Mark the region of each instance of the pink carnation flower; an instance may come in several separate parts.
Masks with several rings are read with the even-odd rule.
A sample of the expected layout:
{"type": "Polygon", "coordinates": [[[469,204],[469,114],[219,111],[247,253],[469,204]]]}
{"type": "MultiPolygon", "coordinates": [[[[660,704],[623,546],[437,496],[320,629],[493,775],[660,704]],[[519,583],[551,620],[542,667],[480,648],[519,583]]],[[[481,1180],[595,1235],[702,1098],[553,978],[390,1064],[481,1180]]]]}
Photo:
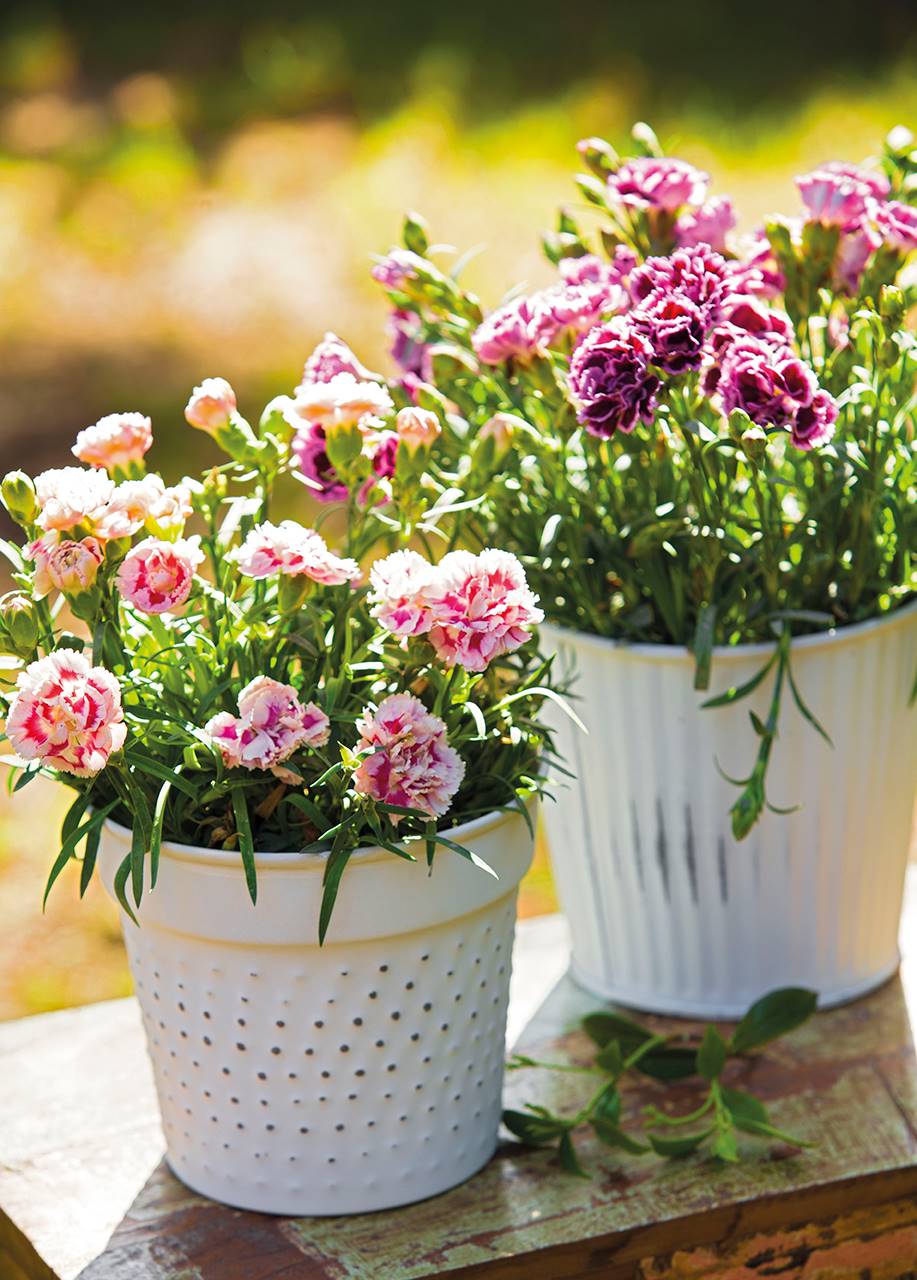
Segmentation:
{"type": "Polygon", "coordinates": [[[232,555],[241,572],[247,576],[258,579],[280,574],[291,576],[303,575],[322,585],[340,585],[358,578],[360,573],[358,564],[352,559],[341,558],[331,552],[321,535],[290,520],[286,520],[277,525],[266,522],[251,530],[243,543],[232,555]]]}
{"type": "Polygon", "coordinates": [[[897,201],[889,201],[875,206],[873,212],[873,219],[884,243],[905,254],[917,249],[917,208],[897,201]]]}
{"type": "Polygon", "coordinates": [[[571,284],[566,282],[551,287],[536,295],[532,301],[540,313],[538,324],[539,347],[544,348],[555,344],[566,336],[581,334],[603,319],[625,310],[629,304],[629,295],[621,285],[585,284],[571,284]]]}
{"type": "Polygon", "coordinates": [[[40,510],[37,522],[42,529],[67,531],[80,524],[92,525],[105,507],[114,492],[114,482],[101,470],[66,467],[42,472],[35,480],[36,497],[40,510]]]}
{"type": "Polygon", "coordinates": [[[111,754],[123,746],[126,734],[119,684],[111,673],[100,667],[93,667],[84,655],[69,649],[61,649],[30,664],[19,676],[7,719],[6,732],[14,751],[25,760],[40,759],[60,771],[83,777],[94,775],[104,768],[111,754]]]}
{"type": "Polygon", "coordinates": [[[596,285],[609,289],[624,285],[627,277],[637,264],[637,254],[626,245],[617,245],[612,262],[607,262],[593,254],[563,258],[559,264],[559,270],[564,282],[573,285],[596,285]]]}
{"type": "Polygon", "coordinates": [[[542,350],[545,343],[545,335],[542,328],[545,320],[545,315],[539,296],[530,298],[522,297],[513,300],[487,317],[472,334],[472,345],[480,360],[489,365],[495,365],[512,358],[528,362],[542,350]]]}
{"type": "Polygon", "coordinates": [[[703,243],[720,253],[725,252],[727,235],[736,225],[736,216],[734,207],[729,197],[714,197],[695,210],[684,213],[677,219],[674,229],[676,244],[680,247],[689,247],[703,243]]]}
{"type": "MultiPolygon", "coordinates": [[[[402,692],[385,698],[374,713],[367,711],[356,724],[360,735],[356,750],[369,752],[354,771],[354,784],[357,792],[380,802],[419,810],[431,817],[440,817],[447,812],[464,776],[465,766],[459,754],[448,744],[445,724],[440,718],[428,712],[420,699],[402,692]]],[[[391,815],[396,824],[400,815],[391,815]]]]}
{"type": "Polygon", "coordinates": [[[230,767],[279,771],[275,768],[301,747],[317,748],[326,744],[330,735],[330,723],[326,714],[312,702],[302,705],[294,688],[264,676],[258,676],[241,691],[238,701],[239,717],[223,711],[212,718],[204,728],[218,747],[225,763],[230,767]]]}
{"type": "Polygon", "coordinates": [[[371,380],[374,376],[358,359],[348,344],[332,332],[327,332],[306,361],[301,382],[301,388],[316,383],[327,383],[339,373],[346,373],[359,380],[371,380]]]}
{"type": "Polygon", "coordinates": [[[79,432],[71,453],[84,463],[110,471],[117,469],[125,470],[133,464],[140,463],[152,444],[152,428],[150,419],[144,415],[133,412],[106,415],[94,425],[79,432]]]}
{"type": "Polygon", "coordinates": [[[123,597],[144,613],[157,614],[182,606],[189,597],[194,579],[194,571],[204,558],[196,538],[171,542],[148,538],[131,549],[120,565],[117,580],[118,589],[123,597]]]}
{"type": "Polygon", "coordinates": [[[33,592],[36,598],[42,598],[55,589],[67,594],[77,594],[89,590],[95,582],[99,567],[104,559],[104,552],[98,540],[91,536],[78,541],[61,540],[57,531],[45,534],[29,546],[24,555],[35,564],[33,592]]]}
{"type": "Polygon", "coordinates": [[[752,236],[746,245],[744,255],[738,260],[726,263],[731,287],[736,294],[750,294],[765,298],[775,298],[784,292],[786,281],[773,252],[772,246],[762,231],[752,236]]]}
{"type": "Polygon", "coordinates": [[[834,434],[839,411],[837,403],[828,392],[820,389],[815,394],[810,404],[799,409],[791,426],[791,438],[794,445],[805,452],[829,442],[834,434]]]}
{"type": "Polygon", "coordinates": [[[185,409],[185,417],[189,425],[213,435],[216,431],[229,423],[231,416],[237,409],[236,395],[231,385],[221,377],[206,378],[194,389],[185,409]]]}
{"type": "Polygon", "coordinates": [[[443,432],[439,417],[432,411],[414,407],[405,407],[398,412],[395,425],[398,438],[411,455],[422,447],[429,448],[443,432]]]}
{"type": "Polygon", "coordinates": [[[833,268],[833,281],[837,289],[855,295],[858,291],[863,274],[870,257],[882,245],[882,236],[865,220],[861,225],[855,226],[853,230],[840,236],[833,268]]]}
{"type": "Polygon", "coordinates": [[[701,205],[705,197],[709,176],[683,161],[671,158],[639,157],[624,162],[619,169],[608,176],[608,188],[611,199],[636,209],[649,209],[673,212],[685,205],[701,205]]]}
{"type": "Polygon", "coordinates": [[[367,420],[386,416],[395,408],[387,388],[376,382],[358,380],[351,372],[336,373],[328,382],[306,384],[298,388],[291,410],[306,422],[320,426],[327,431],[337,426],[361,425],[367,420]]]}
{"type": "Polygon", "coordinates": [[[371,271],[372,278],[388,289],[402,290],[408,281],[415,278],[425,267],[424,260],[412,251],[394,247],[386,257],[374,265],[371,271]]]}
{"type": "Polygon", "coordinates": [[[481,672],[496,658],[516,649],[530,638],[531,629],[543,620],[543,612],[537,605],[537,599],[528,586],[522,565],[513,554],[497,549],[486,549],[477,555],[467,551],[455,551],[447,554],[435,569],[435,580],[429,595],[431,622],[429,638],[439,659],[451,667],[456,663],[473,672],[481,672]]]}
{"type": "Polygon", "coordinates": [[[429,597],[434,581],[434,567],[417,552],[407,549],[397,551],[375,562],[370,571],[372,616],[378,619],[394,636],[403,639],[425,633],[429,628],[431,621],[429,597]]]}
{"type": "Polygon", "coordinates": [[[839,162],[832,162],[796,179],[802,200],[811,218],[829,224],[850,229],[861,220],[873,201],[884,199],[889,193],[889,183],[882,175],[861,167],[839,162]]]}

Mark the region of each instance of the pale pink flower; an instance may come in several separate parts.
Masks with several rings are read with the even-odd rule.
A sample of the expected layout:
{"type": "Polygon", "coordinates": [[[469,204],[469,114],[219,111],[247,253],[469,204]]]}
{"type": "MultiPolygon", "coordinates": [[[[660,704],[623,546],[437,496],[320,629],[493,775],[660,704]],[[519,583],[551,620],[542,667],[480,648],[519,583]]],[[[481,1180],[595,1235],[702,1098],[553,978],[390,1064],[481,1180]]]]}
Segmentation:
{"type": "Polygon", "coordinates": [[[332,332],[326,332],[323,339],[315,348],[306,361],[301,382],[301,388],[316,383],[326,383],[339,373],[347,373],[359,380],[371,380],[374,376],[358,359],[348,344],[332,332]]]}
{"type": "Polygon", "coordinates": [[[37,522],[44,530],[68,531],[81,523],[92,526],[110,499],[115,489],[114,483],[103,471],[73,467],[46,470],[35,478],[36,497],[40,510],[37,522]]]}
{"type": "Polygon", "coordinates": [[[479,359],[488,365],[496,365],[506,360],[513,359],[527,362],[542,351],[547,341],[543,331],[546,315],[538,294],[531,297],[518,297],[489,315],[472,334],[472,346],[479,359]]]}
{"type": "Polygon", "coordinates": [[[173,486],[162,486],[160,481],[160,491],[153,496],[146,514],[145,523],[149,532],[159,537],[170,538],[181,534],[186,521],[192,514],[191,488],[183,482],[173,486]]]}
{"type": "Polygon", "coordinates": [[[121,563],[117,578],[118,589],[123,597],[144,613],[157,614],[179,607],[188,600],[194,581],[194,571],[204,558],[196,538],[169,542],[150,537],[134,546],[121,563]]]}
{"type": "Polygon", "coordinates": [[[286,520],[277,525],[266,522],[251,529],[243,544],[230,555],[244,575],[258,579],[280,574],[291,576],[305,576],[322,585],[341,585],[360,576],[359,565],[352,559],[339,557],[330,550],[321,535],[290,520],[286,520]]]}
{"type": "Polygon", "coordinates": [[[434,412],[414,407],[405,407],[398,412],[395,423],[398,438],[412,456],[421,447],[429,448],[441,434],[442,428],[439,418],[434,412]]]}
{"type": "Polygon", "coordinates": [[[185,409],[185,417],[189,425],[213,435],[218,429],[226,426],[237,407],[236,395],[231,385],[221,377],[206,378],[194,389],[185,409]]]}
{"type": "Polygon", "coordinates": [[[342,372],[335,375],[327,382],[305,384],[298,389],[292,405],[293,412],[305,421],[322,427],[327,431],[338,426],[362,425],[368,420],[386,416],[395,408],[387,388],[374,381],[360,381],[350,373],[342,372]]]}
{"type": "Polygon", "coordinates": [[[108,502],[99,510],[93,523],[94,531],[102,540],[120,539],[131,536],[142,528],[152,508],[165,492],[165,485],[157,474],[149,474],[140,479],[125,481],[115,487],[108,502]]]}
{"type": "Polygon", "coordinates": [[[71,453],[84,463],[110,471],[117,469],[125,470],[133,464],[140,463],[152,444],[152,427],[149,417],[136,412],[110,414],[102,418],[94,425],[79,432],[71,453]]]}
{"type": "Polygon", "coordinates": [[[429,594],[433,588],[435,571],[433,566],[416,551],[405,549],[395,552],[375,562],[370,571],[372,616],[396,637],[403,639],[425,633],[430,625],[429,594]]]}
{"type": "Polygon", "coordinates": [[[83,654],[69,649],[60,649],[30,664],[19,676],[7,719],[6,734],[16,754],[27,760],[40,759],[60,771],[83,777],[94,775],[104,768],[111,754],[123,746],[126,735],[120,690],[117,679],[102,667],[93,667],[83,654]]]}
{"type": "Polygon", "coordinates": [[[853,230],[874,201],[884,199],[889,193],[889,183],[883,175],[862,167],[840,162],[832,162],[796,179],[797,186],[810,217],[826,224],[853,230]]]}
{"type": "Polygon", "coordinates": [[[512,553],[490,548],[477,555],[465,550],[448,553],[436,568],[436,579],[428,597],[432,620],[428,637],[440,660],[450,666],[456,663],[473,672],[481,672],[496,658],[517,648],[529,639],[532,628],[542,621],[544,615],[527,583],[522,565],[512,553]]]}
{"type": "Polygon", "coordinates": [[[893,247],[903,253],[910,253],[917,248],[917,208],[898,201],[889,201],[875,206],[873,210],[873,218],[884,243],[893,247]]]}
{"type": "MultiPolygon", "coordinates": [[[[360,735],[356,750],[369,752],[354,771],[354,784],[357,792],[380,802],[419,810],[433,818],[446,814],[465,774],[465,765],[458,753],[448,744],[445,724],[440,718],[428,712],[420,699],[402,692],[385,698],[374,713],[367,710],[356,725],[360,735]]],[[[400,815],[391,815],[396,824],[400,815]]]]}
{"type": "Polygon", "coordinates": [[[238,701],[239,717],[223,711],[212,718],[204,728],[218,747],[228,767],[273,770],[302,746],[317,748],[326,744],[330,735],[330,722],[326,714],[312,702],[302,705],[294,688],[264,676],[258,676],[241,691],[238,701]]]}
{"type": "Polygon", "coordinates": [[[712,197],[696,210],[683,213],[676,221],[674,228],[675,241],[678,247],[688,247],[704,243],[720,253],[725,252],[728,233],[736,227],[736,216],[734,206],[728,197],[712,197]]]}
{"type": "Polygon", "coordinates": [[[40,599],[56,589],[66,594],[77,594],[89,590],[94,584],[98,570],[104,558],[104,552],[98,540],[90,536],[77,541],[71,540],[61,540],[57,530],[45,534],[29,546],[25,553],[26,558],[32,560],[35,566],[33,585],[33,595],[40,599]]]}

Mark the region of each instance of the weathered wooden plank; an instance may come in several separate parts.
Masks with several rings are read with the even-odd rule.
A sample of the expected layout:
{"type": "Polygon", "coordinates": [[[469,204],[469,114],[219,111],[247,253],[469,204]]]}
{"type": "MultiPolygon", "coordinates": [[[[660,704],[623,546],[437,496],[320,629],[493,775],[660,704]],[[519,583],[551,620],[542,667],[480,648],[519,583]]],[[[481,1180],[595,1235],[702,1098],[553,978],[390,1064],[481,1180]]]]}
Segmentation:
{"type": "MultiPolygon", "coordinates": [[[[917,1063],[913,1046],[917,1017],[917,892],[911,892],[906,940],[913,945],[907,970],[867,1000],[824,1014],[755,1061],[733,1064],[734,1080],[767,1098],[778,1125],[819,1138],[816,1149],[801,1154],[749,1143],[758,1156],[737,1167],[722,1168],[698,1158],[676,1163],[612,1154],[583,1140],[581,1158],[597,1172],[590,1182],[564,1177],[547,1152],[528,1152],[508,1141],[481,1175],[447,1195],[397,1211],[348,1219],[287,1220],[229,1210],[195,1196],[174,1179],[164,1164],[152,1089],[134,1004],[127,1001],[0,1027],[0,1241],[16,1238],[18,1253],[0,1253],[1,1280],[212,1280],[413,1280],[436,1275],[524,1280],[601,1276],[605,1280],[751,1280],[769,1274],[838,1280],[903,1280],[917,1264],[917,1063]]],[[[563,980],[529,1026],[522,1040],[527,1053],[584,1061],[590,1047],[575,1026],[579,1014],[596,1003],[563,980]]],[[[549,923],[519,966],[515,1001],[528,1011],[563,962],[563,938],[549,923]]],[[[512,1106],[530,1098],[574,1106],[586,1086],[576,1076],[514,1073],[507,1083],[512,1106]]],[[[633,1112],[660,1093],[649,1081],[627,1102],[633,1112]]]]}

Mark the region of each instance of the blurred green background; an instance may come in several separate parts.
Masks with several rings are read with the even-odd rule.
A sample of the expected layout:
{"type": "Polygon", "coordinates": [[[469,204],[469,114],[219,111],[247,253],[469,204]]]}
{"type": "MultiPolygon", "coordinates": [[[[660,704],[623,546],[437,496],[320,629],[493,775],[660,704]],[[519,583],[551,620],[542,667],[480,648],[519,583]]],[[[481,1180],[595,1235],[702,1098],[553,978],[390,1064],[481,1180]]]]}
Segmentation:
{"type": "MultiPolygon", "coordinates": [[[[424,212],[438,241],[482,248],[467,277],[490,306],[520,279],[535,285],[548,278],[538,239],[558,203],[573,200],[576,139],[597,133],[623,143],[634,119],[649,118],[667,147],[711,172],[713,191],[734,196],[746,231],[773,211],[797,212],[793,175],[829,158],[856,160],[870,154],[893,124],[917,122],[917,18],[912,0],[740,6],[727,0],[513,5],[343,2],[323,7],[272,0],[117,6],[84,0],[83,4],[7,4],[0,15],[0,468],[64,465],[76,431],[109,411],[138,409],[153,415],[157,442],[150,460],[171,480],[207,459],[207,441],[183,427],[181,411],[191,385],[205,375],[222,374],[236,386],[244,413],[294,384],[306,353],[326,329],[338,331],[371,366],[385,366],[384,303],[369,277],[370,256],[394,242],[405,206],[424,212]]],[[[73,878],[62,878],[42,918],[39,903],[65,799],[40,783],[0,805],[0,1019],[121,993],[129,989],[115,915],[98,891],[80,906],[73,878]]],[[[526,915],[553,907],[543,851],[522,896],[526,915]]]]}

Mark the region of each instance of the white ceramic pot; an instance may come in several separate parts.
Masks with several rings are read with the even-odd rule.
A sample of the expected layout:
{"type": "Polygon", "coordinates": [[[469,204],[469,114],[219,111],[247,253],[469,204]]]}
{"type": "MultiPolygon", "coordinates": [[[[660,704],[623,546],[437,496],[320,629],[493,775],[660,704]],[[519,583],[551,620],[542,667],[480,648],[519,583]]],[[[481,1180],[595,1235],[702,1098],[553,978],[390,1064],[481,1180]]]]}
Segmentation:
{"type": "Polygon", "coordinates": [[[759,745],[747,711],[765,716],[774,683],[771,675],[750,698],[724,708],[701,710],[703,699],[751,679],[772,650],[768,644],[716,649],[709,693],[693,690],[693,658],[684,647],[624,644],[550,627],[544,638],[558,652],[559,671],[576,670],[572,704],[589,729],[588,737],[552,708],[547,714],[575,781],[559,779],[545,821],[560,900],[573,928],[573,975],[581,985],[608,1000],[648,1010],[686,1016],[735,1017],[767,990],[797,983],[817,990],[823,1005],[837,1004],[874,988],[896,970],[897,939],[917,777],[917,709],[907,703],[917,669],[917,607],[911,605],[878,620],[794,641],[791,668],[804,700],[832,737],[833,749],[802,719],[786,687],[767,782],[768,797],[775,806],[800,806],[789,816],[767,812],[745,841],[733,840],[728,813],[739,792],[720,775],[716,763],[731,777],[747,777],[759,745]]]}
{"type": "MultiPolygon", "coordinates": [[[[123,928],[158,1091],[170,1167],[193,1190],[237,1207],[289,1215],[351,1214],[392,1207],[437,1194],[467,1179],[489,1160],[495,1149],[500,1116],[505,1032],[517,886],[531,862],[534,844],[521,815],[495,814],[449,832],[498,871],[498,881],[448,849],[438,848],[431,875],[423,857],[413,864],[377,848],[358,851],[345,870],[325,946],[316,944],[324,858],[294,854],[258,855],[258,905],[249,901],[238,854],[163,844],[157,887],[142,898],[139,928],[123,917],[123,928]]],[[[99,861],[108,890],[130,843],[127,830],[109,823],[103,837],[99,861]]]]}

